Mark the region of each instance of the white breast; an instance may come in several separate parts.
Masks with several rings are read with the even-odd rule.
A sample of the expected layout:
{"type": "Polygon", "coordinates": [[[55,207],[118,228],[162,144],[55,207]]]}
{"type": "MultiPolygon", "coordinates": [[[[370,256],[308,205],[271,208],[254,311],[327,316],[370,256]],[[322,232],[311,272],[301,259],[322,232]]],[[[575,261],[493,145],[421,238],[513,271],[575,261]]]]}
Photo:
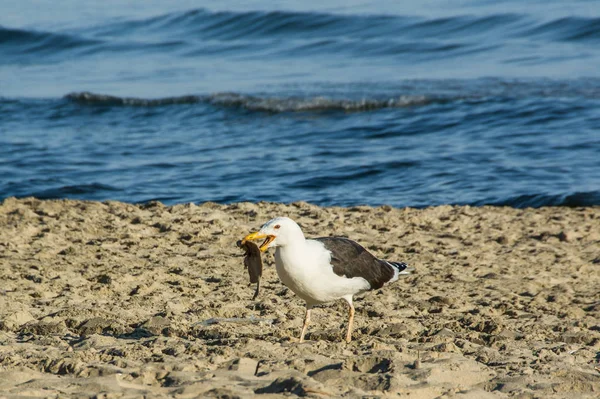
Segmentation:
{"type": "Polygon", "coordinates": [[[276,269],[280,279],[292,291],[311,305],[332,301],[350,295],[367,290],[371,287],[364,278],[351,278],[341,277],[335,274],[330,263],[330,253],[324,247],[322,243],[312,240],[307,240],[302,243],[277,248],[275,253],[276,269]]]}

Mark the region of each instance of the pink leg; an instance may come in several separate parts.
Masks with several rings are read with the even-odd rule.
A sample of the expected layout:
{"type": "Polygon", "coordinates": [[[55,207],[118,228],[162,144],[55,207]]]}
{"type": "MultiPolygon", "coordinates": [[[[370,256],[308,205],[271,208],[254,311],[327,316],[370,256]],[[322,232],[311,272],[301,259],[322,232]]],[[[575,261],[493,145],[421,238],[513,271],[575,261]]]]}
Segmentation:
{"type": "Polygon", "coordinates": [[[305,333],[306,333],[308,325],[310,321],[310,318],[311,306],[307,305],[306,308],[306,312],[304,321],[299,342],[301,343],[304,342],[305,333]]]}
{"type": "Polygon", "coordinates": [[[349,316],[348,327],[345,341],[347,343],[351,342],[351,337],[353,326],[353,325],[355,310],[351,300],[348,302],[349,308],[349,316]]]}

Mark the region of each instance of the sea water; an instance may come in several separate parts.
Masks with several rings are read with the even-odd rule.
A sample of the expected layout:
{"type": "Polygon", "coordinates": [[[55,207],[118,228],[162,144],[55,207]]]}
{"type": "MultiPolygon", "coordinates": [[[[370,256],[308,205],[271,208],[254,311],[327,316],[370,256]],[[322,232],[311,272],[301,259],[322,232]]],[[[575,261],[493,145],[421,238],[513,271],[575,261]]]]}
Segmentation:
{"type": "Polygon", "coordinates": [[[277,2],[258,0],[216,2],[139,0],[94,2],[21,0],[0,2],[0,197],[70,198],[138,202],[159,200],[169,204],[185,202],[306,201],[321,205],[389,205],[421,207],[440,204],[505,205],[519,207],[600,205],[600,7],[596,1],[401,1],[338,1],[277,2]]]}

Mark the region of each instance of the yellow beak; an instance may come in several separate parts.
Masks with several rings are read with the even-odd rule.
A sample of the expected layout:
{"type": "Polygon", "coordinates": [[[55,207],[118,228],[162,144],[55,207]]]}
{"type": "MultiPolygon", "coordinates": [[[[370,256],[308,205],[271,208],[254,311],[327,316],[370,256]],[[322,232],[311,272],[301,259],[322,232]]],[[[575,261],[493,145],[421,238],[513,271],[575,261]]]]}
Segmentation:
{"type": "Polygon", "coordinates": [[[259,240],[264,238],[265,240],[260,246],[259,248],[262,253],[268,249],[268,245],[277,237],[273,235],[260,234],[257,232],[249,234],[242,239],[242,244],[243,244],[247,241],[259,240]]]}

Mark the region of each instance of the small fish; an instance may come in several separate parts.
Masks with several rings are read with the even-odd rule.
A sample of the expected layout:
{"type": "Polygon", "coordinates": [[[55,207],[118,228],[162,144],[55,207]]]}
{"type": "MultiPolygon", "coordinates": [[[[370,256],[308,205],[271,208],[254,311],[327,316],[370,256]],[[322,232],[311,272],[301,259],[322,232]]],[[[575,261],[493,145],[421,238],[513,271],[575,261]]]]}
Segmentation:
{"type": "Polygon", "coordinates": [[[261,253],[258,246],[252,242],[248,241],[242,243],[241,240],[237,242],[237,246],[245,250],[244,265],[247,269],[249,274],[250,280],[250,284],[257,283],[256,290],[254,295],[252,299],[256,299],[258,295],[260,287],[260,278],[262,274],[263,265],[261,257],[261,253]]]}

